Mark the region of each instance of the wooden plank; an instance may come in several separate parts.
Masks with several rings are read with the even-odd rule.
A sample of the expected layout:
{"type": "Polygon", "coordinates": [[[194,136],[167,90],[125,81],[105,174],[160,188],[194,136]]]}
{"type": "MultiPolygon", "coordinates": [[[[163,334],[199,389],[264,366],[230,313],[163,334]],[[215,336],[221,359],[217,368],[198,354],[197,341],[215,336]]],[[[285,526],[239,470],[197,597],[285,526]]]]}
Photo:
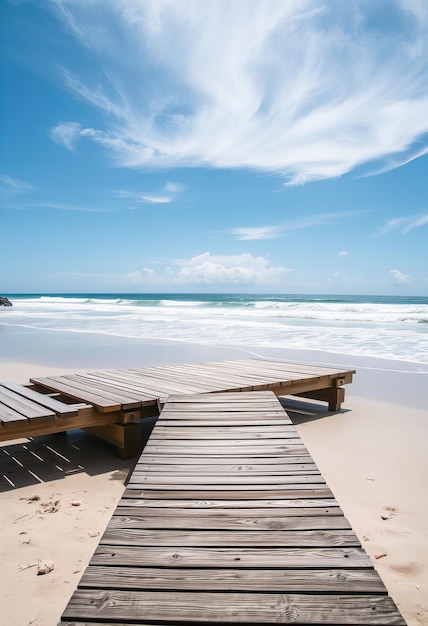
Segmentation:
{"type": "Polygon", "coordinates": [[[72,405],[68,405],[53,398],[47,395],[36,392],[24,386],[13,382],[3,381],[0,385],[28,399],[36,402],[40,405],[50,409],[60,417],[72,417],[78,415],[78,409],[72,405]]]}
{"type": "MultiPolygon", "coordinates": [[[[199,426],[218,426],[220,427],[229,425],[232,426],[244,426],[248,424],[248,418],[238,417],[230,416],[230,414],[226,417],[210,417],[202,419],[199,417],[186,416],[186,418],[176,417],[171,419],[169,417],[157,418],[160,425],[168,427],[180,426],[188,426],[192,427],[199,426]]],[[[254,418],[251,421],[251,426],[276,426],[280,427],[284,426],[288,426],[292,424],[290,419],[266,417],[254,418]]]]}
{"type": "Polygon", "coordinates": [[[29,420],[24,416],[16,411],[0,403],[0,419],[1,427],[8,428],[17,424],[29,424],[29,420]]]}
{"type": "Polygon", "coordinates": [[[76,416],[67,418],[66,420],[58,419],[48,422],[36,420],[29,421],[21,416],[19,420],[5,423],[1,421],[2,428],[0,428],[0,441],[6,441],[17,438],[26,437],[31,437],[59,432],[63,432],[67,429],[80,428],[84,428],[97,425],[111,424],[117,422],[120,418],[119,413],[101,413],[95,409],[85,410],[76,416]]]}
{"type": "Polygon", "coordinates": [[[283,592],[285,588],[289,592],[331,592],[333,587],[340,593],[366,593],[387,594],[386,588],[375,570],[341,569],[276,569],[273,576],[272,569],[249,569],[237,570],[220,568],[188,569],[173,568],[107,567],[93,565],[87,568],[79,584],[79,588],[106,589],[148,590],[153,589],[193,591],[197,590],[230,591],[283,592]]]}
{"type": "Polygon", "coordinates": [[[129,383],[113,376],[104,375],[101,373],[86,373],[82,375],[75,375],[75,380],[80,380],[90,385],[122,395],[127,401],[135,400],[144,402],[149,400],[149,402],[158,397],[159,393],[143,388],[137,388],[129,383]]]}
{"type": "Polygon", "coordinates": [[[122,390],[109,385],[98,383],[91,378],[90,375],[84,375],[76,374],[74,375],[65,375],[64,377],[68,382],[70,384],[84,391],[99,393],[104,398],[120,403],[122,409],[130,409],[139,408],[141,405],[141,400],[122,393],[122,390]]]}
{"type": "Polygon", "coordinates": [[[122,406],[120,402],[116,401],[114,403],[111,399],[107,399],[102,395],[91,390],[85,389],[72,384],[63,377],[41,377],[39,378],[31,378],[30,381],[34,384],[39,385],[40,387],[59,392],[74,399],[91,403],[95,407],[102,412],[112,412],[121,410],[122,406]]]}
{"type": "Polygon", "coordinates": [[[170,402],[178,405],[182,403],[187,403],[191,400],[195,400],[200,403],[204,403],[209,405],[217,403],[230,404],[236,401],[240,403],[244,402],[249,406],[261,402],[261,401],[266,402],[266,408],[270,411],[269,407],[274,407],[274,410],[280,410],[276,403],[276,399],[272,396],[270,392],[266,390],[259,391],[252,391],[250,398],[246,397],[240,392],[228,391],[226,397],[221,397],[226,392],[205,394],[200,392],[193,394],[170,394],[168,404],[165,408],[168,410],[170,407],[170,402]]]}
{"type": "Polygon", "coordinates": [[[189,464],[183,461],[183,465],[147,465],[139,464],[133,473],[149,477],[153,476],[158,477],[163,476],[170,477],[172,472],[175,477],[184,476],[194,476],[196,472],[198,477],[209,476],[227,476],[232,477],[237,475],[249,477],[252,476],[278,476],[321,475],[315,464],[300,465],[292,464],[283,466],[271,465],[258,465],[254,462],[252,466],[211,465],[195,464],[189,464]]]}
{"type": "Polygon", "coordinates": [[[21,396],[1,385],[0,386],[0,400],[1,404],[19,413],[20,413],[30,421],[34,419],[45,421],[53,420],[55,417],[55,413],[48,409],[28,399],[21,396]]]}
{"type": "Polygon", "coordinates": [[[137,528],[114,528],[109,526],[101,538],[100,545],[117,545],[139,547],[172,547],[176,546],[185,547],[205,547],[236,548],[240,547],[257,548],[272,547],[276,548],[341,547],[360,547],[360,543],[353,531],[349,529],[318,530],[272,530],[268,533],[263,531],[239,530],[170,530],[153,530],[137,528]]]}
{"type": "Polygon", "coordinates": [[[331,568],[343,567],[348,568],[367,568],[371,566],[371,562],[362,548],[344,548],[340,547],[332,548],[259,548],[255,549],[247,548],[196,548],[176,546],[172,549],[151,547],[140,549],[130,546],[117,545],[113,546],[99,544],[90,563],[97,565],[139,566],[176,567],[219,567],[240,569],[246,568],[331,568]]]}
{"type": "Polygon", "coordinates": [[[170,487],[164,490],[147,488],[145,485],[134,484],[132,489],[130,488],[126,491],[133,491],[138,498],[152,500],[205,500],[209,498],[216,500],[236,500],[244,497],[248,500],[272,500],[297,499],[322,498],[333,497],[329,488],[325,486],[320,487],[315,485],[314,486],[290,485],[285,489],[281,488],[277,490],[271,488],[258,490],[251,487],[247,490],[243,486],[228,489],[215,486],[211,489],[188,486],[184,489],[177,489],[175,490],[170,487]]]}
{"type": "Polygon", "coordinates": [[[173,475],[160,475],[153,473],[148,475],[144,472],[134,471],[129,483],[131,485],[138,483],[145,486],[143,488],[162,488],[162,486],[167,486],[171,489],[178,488],[187,488],[187,485],[202,485],[208,489],[215,485],[221,488],[232,485],[245,489],[263,485],[269,488],[280,488],[291,485],[313,484],[321,484],[325,485],[325,480],[320,474],[298,475],[294,474],[290,476],[286,475],[273,476],[269,475],[255,476],[256,475],[246,476],[236,474],[227,476],[211,475],[207,474],[202,476],[193,474],[173,475]]]}
{"type": "Polygon", "coordinates": [[[190,439],[194,441],[201,439],[225,439],[232,440],[235,436],[241,440],[246,439],[251,439],[254,441],[266,439],[282,439],[289,438],[296,439],[300,437],[294,426],[284,426],[280,429],[272,426],[240,427],[227,426],[222,428],[212,427],[202,425],[198,427],[190,426],[181,426],[179,428],[169,427],[163,427],[162,424],[158,424],[156,429],[152,434],[151,441],[165,440],[190,439]]]}
{"type": "Polygon", "coordinates": [[[184,594],[171,592],[149,591],[100,590],[80,589],[73,596],[64,614],[66,620],[88,619],[93,623],[93,619],[123,621],[130,623],[137,623],[141,626],[155,623],[176,624],[181,622],[216,623],[236,624],[241,623],[281,623],[329,625],[344,625],[383,626],[388,625],[407,626],[390,597],[382,595],[369,595],[343,594],[339,601],[337,595],[331,595],[256,593],[188,592],[184,594]],[[144,614],[144,622],[140,620],[144,614]]]}
{"type": "Polygon", "coordinates": [[[311,456],[307,452],[299,455],[288,455],[281,453],[277,455],[263,456],[244,456],[238,455],[235,460],[225,459],[224,455],[209,455],[205,454],[202,456],[197,454],[179,455],[148,454],[145,449],[138,462],[138,468],[142,468],[152,465],[179,465],[204,464],[204,466],[220,466],[232,464],[237,464],[236,467],[249,466],[273,465],[286,466],[296,464],[305,464],[310,463],[314,464],[311,456]]]}
{"type": "Polygon", "coordinates": [[[152,373],[151,368],[147,368],[139,374],[133,370],[118,370],[102,372],[103,375],[107,375],[112,379],[124,381],[134,388],[145,389],[157,395],[166,393],[170,394],[183,393],[199,393],[201,389],[201,384],[190,385],[172,381],[171,377],[160,377],[152,373]]]}
{"type": "Polygon", "coordinates": [[[151,507],[147,504],[132,505],[136,502],[121,500],[114,513],[109,523],[114,527],[139,527],[139,523],[145,528],[166,528],[233,529],[247,529],[258,528],[270,530],[338,528],[339,529],[352,528],[339,506],[316,506],[320,501],[312,501],[310,506],[303,501],[290,502],[290,506],[275,508],[226,508],[222,509],[214,508],[170,508],[167,514],[162,508],[151,507]]]}
{"type": "Polygon", "coordinates": [[[322,508],[316,509],[291,508],[278,510],[263,509],[258,511],[233,509],[221,512],[201,509],[197,510],[181,509],[169,510],[168,515],[161,509],[137,508],[123,508],[117,508],[108,525],[109,529],[167,529],[229,530],[267,530],[271,531],[288,530],[338,530],[351,529],[349,522],[343,515],[322,508]]]}
{"type": "Polygon", "coordinates": [[[162,447],[169,450],[170,448],[179,446],[186,450],[198,450],[202,451],[208,448],[227,448],[243,446],[258,446],[261,451],[283,445],[288,446],[296,445],[301,446],[301,440],[297,435],[288,437],[280,434],[276,439],[275,435],[271,438],[263,437],[251,439],[236,437],[212,439],[203,437],[198,433],[199,436],[191,437],[184,437],[181,441],[179,437],[167,438],[167,435],[158,437],[156,435],[150,438],[149,449],[157,447],[162,447]]]}
{"type": "Polygon", "coordinates": [[[319,509],[319,507],[324,507],[333,514],[340,510],[339,505],[335,499],[331,497],[327,498],[313,498],[309,497],[280,499],[246,499],[241,496],[233,500],[218,499],[212,498],[199,498],[184,500],[180,500],[172,498],[168,500],[162,499],[154,499],[142,498],[139,490],[130,489],[126,489],[121,500],[118,502],[118,511],[123,507],[139,509],[150,508],[186,508],[195,512],[202,509],[210,509],[214,510],[223,509],[242,509],[249,510],[264,509],[305,508],[305,514],[310,514],[310,509],[319,509]]]}
{"type": "MultiPolygon", "coordinates": [[[[240,454],[244,455],[265,456],[265,457],[276,456],[282,453],[285,455],[297,455],[299,456],[307,451],[304,446],[296,442],[295,444],[281,445],[267,445],[263,446],[253,445],[239,445],[239,444],[223,446],[203,446],[204,453],[211,455],[226,455],[234,458],[238,458],[240,454]]],[[[168,446],[164,445],[155,445],[149,444],[146,448],[148,453],[152,454],[175,455],[187,455],[189,451],[194,455],[198,447],[187,445],[172,445],[168,446]]]]}

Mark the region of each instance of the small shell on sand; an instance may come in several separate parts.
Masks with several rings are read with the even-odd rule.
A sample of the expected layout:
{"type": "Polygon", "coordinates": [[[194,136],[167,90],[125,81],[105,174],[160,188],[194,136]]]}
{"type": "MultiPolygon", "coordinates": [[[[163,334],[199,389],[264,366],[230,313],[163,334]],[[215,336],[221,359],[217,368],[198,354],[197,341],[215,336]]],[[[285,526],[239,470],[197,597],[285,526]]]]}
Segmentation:
{"type": "Polygon", "coordinates": [[[49,560],[45,560],[47,561],[39,562],[37,571],[37,575],[42,575],[47,574],[52,571],[54,570],[54,563],[49,560]]]}

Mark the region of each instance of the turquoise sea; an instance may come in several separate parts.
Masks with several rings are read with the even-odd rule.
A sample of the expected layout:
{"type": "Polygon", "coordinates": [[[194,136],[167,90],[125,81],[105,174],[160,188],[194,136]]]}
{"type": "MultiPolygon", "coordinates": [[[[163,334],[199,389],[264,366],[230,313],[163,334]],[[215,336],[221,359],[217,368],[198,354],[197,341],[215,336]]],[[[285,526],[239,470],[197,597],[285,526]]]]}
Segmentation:
{"type": "Polygon", "coordinates": [[[185,342],[205,345],[235,347],[242,346],[321,351],[352,356],[364,356],[428,364],[428,297],[299,295],[221,294],[160,294],[4,294],[13,302],[13,307],[0,307],[0,346],[2,328],[6,331],[19,328],[55,331],[59,333],[93,333],[118,337],[185,342]]]}

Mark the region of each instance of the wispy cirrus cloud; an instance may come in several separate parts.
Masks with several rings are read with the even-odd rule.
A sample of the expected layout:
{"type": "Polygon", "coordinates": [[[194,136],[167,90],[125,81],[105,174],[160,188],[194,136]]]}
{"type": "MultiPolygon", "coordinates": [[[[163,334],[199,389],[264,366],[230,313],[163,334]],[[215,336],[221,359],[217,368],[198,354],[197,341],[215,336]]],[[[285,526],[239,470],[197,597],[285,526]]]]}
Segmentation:
{"type": "Polygon", "coordinates": [[[377,235],[384,235],[393,231],[397,231],[406,234],[416,229],[428,224],[428,212],[417,214],[416,215],[400,217],[389,220],[382,226],[377,235]]]}
{"type": "Polygon", "coordinates": [[[231,233],[236,236],[236,239],[241,240],[256,240],[273,239],[281,237],[283,235],[284,229],[279,226],[262,226],[260,227],[243,227],[232,229],[231,233]]]}
{"type": "Polygon", "coordinates": [[[76,148],[76,144],[78,140],[81,135],[82,128],[80,124],[73,122],[64,122],[60,123],[51,129],[50,133],[51,137],[55,142],[71,151],[75,152],[76,148]]]}
{"type": "Polygon", "coordinates": [[[139,203],[156,204],[161,204],[170,203],[174,201],[179,193],[185,189],[185,186],[179,183],[168,181],[160,192],[156,193],[138,192],[137,191],[121,190],[117,192],[118,197],[125,198],[130,198],[139,203]]]}
{"type": "Polygon", "coordinates": [[[77,121],[61,123],[52,135],[69,149],[75,149],[76,140],[94,140],[117,159],[119,166],[138,168],[211,167],[222,168],[245,168],[281,174],[289,185],[343,175],[361,165],[369,164],[371,171],[395,167],[426,153],[428,142],[428,84],[428,18],[424,3],[408,0],[392,0],[382,7],[367,0],[344,2],[336,0],[305,0],[282,2],[275,0],[232,2],[225,0],[205,3],[194,0],[91,0],[55,0],[52,6],[68,32],[89,54],[90,62],[83,76],[64,66],[59,73],[66,89],[101,113],[99,128],[81,127],[77,121]],[[382,20],[382,11],[388,12],[388,20],[382,20]]]}
{"type": "Polygon", "coordinates": [[[20,194],[29,192],[35,190],[34,186],[20,179],[12,177],[8,175],[0,175],[0,189],[3,193],[10,194],[20,194]]]}
{"type": "Polygon", "coordinates": [[[309,215],[297,218],[278,225],[272,225],[256,227],[238,227],[230,230],[230,234],[234,235],[239,240],[258,240],[279,238],[292,231],[301,230],[311,228],[325,224],[329,224],[336,223],[345,218],[355,215],[355,212],[338,212],[332,213],[309,215]]]}
{"type": "Polygon", "coordinates": [[[79,205],[53,201],[46,201],[44,202],[30,203],[27,208],[39,208],[54,209],[63,211],[84,212],[88,212],[101,213],[122,211],[127,209],[132,211],[133,207],[113,206],[109,207],[105,205],[101,206],[97,206],[92,203],[84,204],[79,205]]]}

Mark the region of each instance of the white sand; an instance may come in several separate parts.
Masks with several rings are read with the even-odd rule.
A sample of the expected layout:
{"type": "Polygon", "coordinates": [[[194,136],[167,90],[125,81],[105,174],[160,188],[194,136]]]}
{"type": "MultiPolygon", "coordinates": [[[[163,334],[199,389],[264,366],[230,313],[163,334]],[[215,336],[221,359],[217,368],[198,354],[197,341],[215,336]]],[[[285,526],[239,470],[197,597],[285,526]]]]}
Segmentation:
{"type": "Polygon", "coordinates": [[[345,394],[344,412],[301,423],[295,422],[301,436],[352,526],[409,626],[428,625],[428,535],[427,531],[428,509],[427,485],[428,467],[427,447],[428,435],[428,416],[426,411],[385,404],[350,395],[352,385],[345,394]],[[375,556],[386,554],[380,559],[375,556]]]}
{"type": "MultiPolygon", "coordinates": [[[[292,415],[306,444],[406,620],[409,626],[428,624],[428,504],[427,491],[428,459],[426,448],[428,437],[427,410],[408,408],[403,404],[388,404],[354,394],[352,385],[347,387],[343,413],[332,415],[315,403],[284,402],[293,409],[292,415]],[[295,410],[308,406],[313,414],[311,419],[295,410]]],[[[0,561],[2,565],[0,613],[5,623],[17,626],[55,626],[70,598],[124,489],[124,480],[134,461],[119,460],[108,445],[79,431],[69,436],[40,437],[28,444],[25,440],[3,444],[0,453],[2,471],[9,474],[18,487],[2,490],[0,510],[2,534],[0,561]],[[37,576],[35,563],[51,559],[55,568],[49,574],[37,576]],[[79,506],[72,506],[73,501],[81,502],[79,506]]],[[[29,377],[78,370],[27,363],[4,363],[0,364],[0,380],[27,381],[29,377]]],[[[405,388],[399,391],[405,398],[405,388]]]]}

